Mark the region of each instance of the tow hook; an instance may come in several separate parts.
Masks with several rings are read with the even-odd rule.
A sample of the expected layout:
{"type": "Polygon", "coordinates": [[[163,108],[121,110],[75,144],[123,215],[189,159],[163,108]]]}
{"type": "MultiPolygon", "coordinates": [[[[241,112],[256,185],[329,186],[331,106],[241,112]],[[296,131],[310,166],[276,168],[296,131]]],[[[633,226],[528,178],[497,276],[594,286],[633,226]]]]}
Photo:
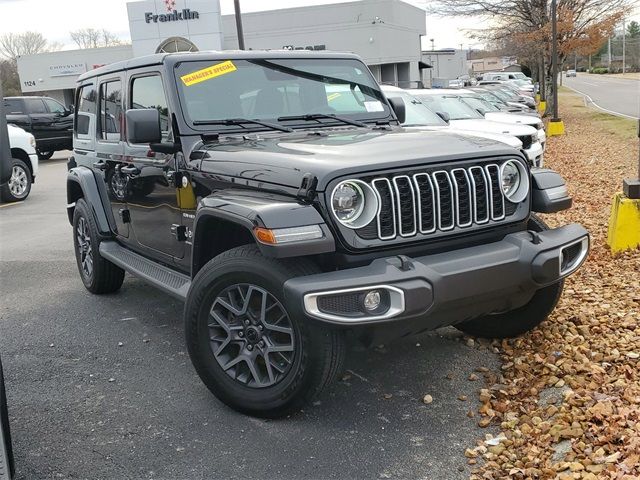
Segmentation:
{"type": "Polygon", "coordinates": [[[534,245],[538,245],[538,244],[542,243],[542,239],[537,232],[530,230],[528,230],[532,238],[531,241],[534,245]]]}

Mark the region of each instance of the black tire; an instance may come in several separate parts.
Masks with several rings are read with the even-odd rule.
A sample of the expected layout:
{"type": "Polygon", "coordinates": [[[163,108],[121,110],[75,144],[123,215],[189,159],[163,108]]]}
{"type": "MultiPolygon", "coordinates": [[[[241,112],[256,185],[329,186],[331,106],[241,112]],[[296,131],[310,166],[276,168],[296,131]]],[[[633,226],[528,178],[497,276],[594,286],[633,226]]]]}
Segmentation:
{"type": "MultiPolygon", "coordinates": [[[[334,379],[341,367],[345,356],[344,332],[302,319],[291,317],[284,306],[283,295],[283,283],[290,278],[314,273],[318,270],[310,263],[300,259],[286,261],[263,257],[255,245],[247,245],[232,249],[212,259],[196,274],[187,299],[184,315],[187,347],[194,367],[207,388],[222,402],[240,412],[264,418],[275,418],[284,416],[299,409],[319,394],[326,385],[334,379]],[[226,291],[239,285],[267,292],[273,304],[277,304],[291,328],[292,349],[287,368],[278,381],[268,386],[250,386],[251,378],[243,379],[238,373],[242,362],[238,362],[233,375],[227,371],[213,353],[214,341],[211,330],[216,321],[210,312],[226,291]]],[[[227,343],[238,351],[237,358],[247,353],[246,338],[227,343]]],[[[262,354],[263,364],[270,363],[268,351],[266,355],[256,350],[253,354],[257,360],[262,354]]],[[[240,300],[245,301],[252,296],[248,293],[240,300]]],[[[267,338],[267,347],[271,344],[267,338]]]]}
{"type": "Polygon", "coordinates": [[[124,279],[124,270],[100,256],[99,247],[101,239],[92,213],[84,199],[79,199],[76,203],[73,219],[73,228],[74,248],[78,267],[81,278],[87,290],[95,294],[102,294],[116,292],[121,286],[124,279]]]}
{"type": "Polygon", "coordinates": [[[11,170],[12,174],[10,180],[0,187],[0,197],[3,202],[15,202],[25,200],[29,195],[33,181],[31,172],[27,165],[20,159],[12,158],[11,161],[11,170]]]}
{"type": "MultiPolygon", "coordinates": [[[[2,366],[1,360],[0,362],[0,426],[4,440],[4,445],[0,444],[0,450],[4,449],[8,458],[10,475],[13,476],[15,470],[12,445],[9,422],[7,403],[2,366]]],[[[1,456],[3,452],[0,451],[1,456]]]]}
{"type": "MultiPolygon", "coordinates": [[[[537,291],[529,302],[523,306],[511,311],[499,314],[484,316],[455,325],[456,328],[469,335],[484,338],[513,338],[521,335],[531,330],[543,322],[549,316],[556,306],[563,292],[564,281],[562,280],[554,284],[543,288],[537,291]]],[[[528,229],[538,232],[550,229],[538,216],[532,215],[529,221],[528,229]]]]}
{"type": "Polygon", "coordinates": [[[38,149],[36,150],[38,157],[39,160],[47,160],[51,158],[55,152],[55,150],[42,150],[38,149]]]}

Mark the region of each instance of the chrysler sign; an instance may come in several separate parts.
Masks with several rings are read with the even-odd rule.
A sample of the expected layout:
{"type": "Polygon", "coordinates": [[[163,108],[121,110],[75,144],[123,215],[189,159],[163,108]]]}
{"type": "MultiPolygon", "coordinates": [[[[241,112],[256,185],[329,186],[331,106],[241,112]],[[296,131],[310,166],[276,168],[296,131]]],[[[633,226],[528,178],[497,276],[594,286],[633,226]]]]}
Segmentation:
{"type": "Polygon", "coordinates": [[[145,20],[147,24],[151,23],[180,21],[187,20],[193,20],[199,18],[199,12],[191,10],[187,8],[179,12],[174,9],[172,13],[160,14],[155,14],[151,12],[145,12],[145,20]]]}
{"type": "Polygon", "coordinates": [[[53,65],[49,66],[49,76],[52,77],[70,76],[75,75],[79,75],[86,72],[86,63],[69,63],[67,64],[53,65]]]}

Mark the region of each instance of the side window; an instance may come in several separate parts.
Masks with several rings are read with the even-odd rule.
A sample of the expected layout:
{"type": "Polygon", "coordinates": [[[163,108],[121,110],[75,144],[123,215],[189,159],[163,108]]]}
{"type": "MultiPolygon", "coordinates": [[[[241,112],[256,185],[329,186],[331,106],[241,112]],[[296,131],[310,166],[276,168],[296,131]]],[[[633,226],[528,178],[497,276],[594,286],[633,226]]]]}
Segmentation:
{"type": "Polygon", "coordinates": [[[92,85],[87,85],[80,88],[77,99],[76,130],[76,137],[83,139],[90,139],[94,133],[96,120],[97,94],[95,87],[92,85]]]}
{"type": "Polygon", "coordinates": [[[66,109],[63,105],[56,101],[52,99],[44,98],[46,99],[43,99],[49,110],[49,112],[63,115],[62,114],[66,113],[66,109]]]}
{"type": "Polygon", "coordinates": [[[24,114],[24,108],[21,99],[5,99],[4,102],[5,109],[6,114],[24,114]]]}
{"type": "Polygon", "coordinates": [[[134,78],[131,85],[131,109],[144,109],[153,108],[158,110],[160,114],[161,127],[163,135],[163,140],[167,140],[169,133],[169,111],[162,83],[161,77],[157,75],[134,78]]]}
{"type": "Polygon", "coordinates": [[[121,127],[123,118],[122,99],[122,87],[120,79],[104,83],[100,85],[100,95],[99,138],[103,140],[116,142],[121,140],[121,127]]]}
{"type": "Polygon", "coordinates": [[[24,101],[26,106],[29,113],[34,114],[41,114],[48,113],[44,103],[41,98],[25,98],[24,101]]]}

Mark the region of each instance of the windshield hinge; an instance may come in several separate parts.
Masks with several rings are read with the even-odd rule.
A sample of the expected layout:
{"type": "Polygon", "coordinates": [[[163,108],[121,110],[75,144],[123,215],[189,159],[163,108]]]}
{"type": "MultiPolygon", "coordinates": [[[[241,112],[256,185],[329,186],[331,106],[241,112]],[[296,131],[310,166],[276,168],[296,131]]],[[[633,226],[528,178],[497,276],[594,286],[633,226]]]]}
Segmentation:
{"type": "Polygon", "coordinates": [[[310,173],[304,175],[302,181],[298,191],[296,197],[305,203],[312,203],[316,197],[317,193],[316,190],[318,182],[317,177],[310,173]]]}

